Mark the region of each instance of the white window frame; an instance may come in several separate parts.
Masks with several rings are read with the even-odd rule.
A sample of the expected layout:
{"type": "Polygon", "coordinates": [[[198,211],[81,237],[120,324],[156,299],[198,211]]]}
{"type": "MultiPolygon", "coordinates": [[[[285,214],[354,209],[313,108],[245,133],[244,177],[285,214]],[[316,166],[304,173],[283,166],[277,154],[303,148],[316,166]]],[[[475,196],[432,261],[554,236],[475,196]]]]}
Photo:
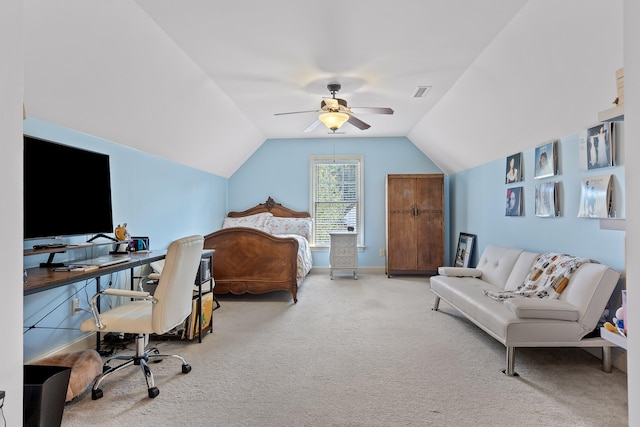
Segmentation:
{"type": "MultiPolygon", "coordinates": [[[[315,171],[318,164],[358,164],[358,172],[356,179],[357,197],[358,208],[359,212],[356,216],[356,230],[358,233],[357,245],[360,250],[364,248],[364,223],[364,157],[361,155],[311,155],[309,163],[310,200],[309,204],[311,217],[313,218],[313,229],[311,245],[313,249],[322,250],[329,250],[330,241],[322,242],[316,242],[316,226],[317,222],[316,215],[316,196],[317,192],[315,171]]],[[[346,230],[336,230],[338,231],[347,231],[346,230]]]]}

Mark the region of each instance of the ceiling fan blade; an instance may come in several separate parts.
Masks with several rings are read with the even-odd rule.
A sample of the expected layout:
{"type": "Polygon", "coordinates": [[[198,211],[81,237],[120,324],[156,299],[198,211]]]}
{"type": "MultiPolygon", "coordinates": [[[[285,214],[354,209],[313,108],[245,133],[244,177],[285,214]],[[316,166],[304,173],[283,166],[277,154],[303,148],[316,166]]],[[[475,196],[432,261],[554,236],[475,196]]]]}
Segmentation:
{"type": "Polygon", "coordinates": [[[348,123],[349,123],[355,126],[361,130],[365,130],[371,127],[370,126],[370,125],[364,122],[352,115],[349,115],[349,118],[348,123]]]}
{"type": "Polygon", "coordinates": [[[309,132],[313,131],[316,127],[322,123],[320,120],[316,120],[306,128],[303,132],[309,132]]]}
{"type": "Polygon", "coordinates": [[[295,114],[304,113],[315,112],[319,112],[322,110],[307,110],[305,111],[285,112],[281,113],[274,113],[274,115],[282,115],[295,114]]]}
{"type": "Polygon", "coordinates": [[[384,114],[394,114],[394,110],[390,108],[378,107],[350,107],[351,112],[358,113],[363,113],[384,114]]]}

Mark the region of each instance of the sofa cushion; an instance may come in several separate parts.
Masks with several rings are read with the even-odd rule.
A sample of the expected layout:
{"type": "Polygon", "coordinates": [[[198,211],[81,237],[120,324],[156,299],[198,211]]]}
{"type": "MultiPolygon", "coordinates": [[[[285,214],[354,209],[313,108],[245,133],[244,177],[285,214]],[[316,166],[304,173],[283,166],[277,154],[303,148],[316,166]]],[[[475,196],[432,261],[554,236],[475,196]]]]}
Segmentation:
{"type": "Polygon", "coordinates": [[[519,249],[488,245],[484,250],[479,260],[476,268],[482,272],[482,279],[487,282],[498,287],[503,290],[512,271],[520,255],[523,251],[519,249]]]}
{"type": "Polygon", "coordinates": [[[579,312],[576,307],[564,301],[555,299],[525,298],[513,298],[504,301],[504,305],[506,306],[520,318],[554,319],[561,320],[574,321],[578,320],[579,312]]]}
{"type": "Polygon", "coordinates": [[[590,261],[589,259],[576,257],[564,254],[556,253],[544,253],[539,256],[522,284],[518,289],[519,293],[535,295],[541,298],[546,297],[557,299],[568,284],[571,276],[581,265],[590,261]]]}
{"type": "Polygon", "coordinates": [[[538,253],[523,251],[519,256],[515,264],[513,269],[508,278],[504,288],[505,291],[515,291],[524,281],[534,263],[540,254],[538,253]]]}
{"type": "Polygon", "coordinates": [[[584,334],[591,332],[597,325],[604,310],[619,280],[620,273],[605,265],[592,262],[581,265],[578,269],[572,276],[566,288],[561,294],[559,299],[579,308],[580,313],[579,322],[584,334]]]}
{"type": "Polygon", "coordinates": [[[456,267],[438,267],[438,274],[443,276],[464,277],[479,277],[483,274],[481,271],[474,268],[456,267]]]}

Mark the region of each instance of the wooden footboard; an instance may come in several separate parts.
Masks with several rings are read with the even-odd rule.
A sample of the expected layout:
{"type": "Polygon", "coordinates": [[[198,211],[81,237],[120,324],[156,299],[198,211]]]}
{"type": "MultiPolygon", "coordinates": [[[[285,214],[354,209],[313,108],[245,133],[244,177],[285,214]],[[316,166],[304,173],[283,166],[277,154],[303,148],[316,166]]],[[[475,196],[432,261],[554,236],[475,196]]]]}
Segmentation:
{"type": "Polygon", "coordinates": [[[215,249],[213,268],[213,274],[215,282],[215,293],[222,294],[226,293],[241,294],[246,293],[259,294],[279,290],[289,291],[292,295],[294,302],[297,302],[297,260],[298,242],[293,238],[282,238],[251,228],[237,227],[222,229],[205,236],[204,249],[215,249]]]}

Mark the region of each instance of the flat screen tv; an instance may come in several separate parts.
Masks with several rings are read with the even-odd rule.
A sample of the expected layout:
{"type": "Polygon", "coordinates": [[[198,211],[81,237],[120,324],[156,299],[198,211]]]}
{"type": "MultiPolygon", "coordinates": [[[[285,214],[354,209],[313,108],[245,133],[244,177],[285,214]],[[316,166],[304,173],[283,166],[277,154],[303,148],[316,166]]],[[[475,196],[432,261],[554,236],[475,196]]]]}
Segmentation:
{"type": "Polygon", "coordinates": [[[24,134],[24,239],[56,238],[66,236],[100,234],[113,232],[110,168],[109,155],[74,147],[30,136],[24,134]]]}

